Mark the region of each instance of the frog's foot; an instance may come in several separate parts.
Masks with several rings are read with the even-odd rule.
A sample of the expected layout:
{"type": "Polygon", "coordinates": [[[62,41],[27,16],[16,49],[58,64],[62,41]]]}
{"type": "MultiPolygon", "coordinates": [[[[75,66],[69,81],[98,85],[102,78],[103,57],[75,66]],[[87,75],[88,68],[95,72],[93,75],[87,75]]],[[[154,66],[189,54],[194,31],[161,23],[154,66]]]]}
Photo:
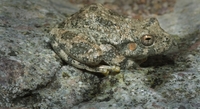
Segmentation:
{"type": "Polygon", "coordinates": [[[120,71],[120,67],[116,66],[113,66],[103,65],[95,67],[91,67],[87,65],[81,63],[77,61],[76,64],[77,65],[72,65],[80,69],[84,69],[93,73],[99,73],[104,75],[105,76],[110,75],[114,75],[119,73],[120,71]],[[78,63],[80,64],[77,64],[78,63]]]}
{"type": "Polygon", "coordinates": [[[120,72],[120,67],[116,66],[100,65],[102,66],[98,67],[99,71],[106,76],[110,74],[116,74],[120,72]]]}
{"type": "Polygon", "coordinates": [[[70,57],[67,58],[69,59],[68,62],[69,63],[73,66],[80,69],[84,69],[93,73],[99,73],[104,75],[105,76],[109,75],[109,74],[113,75],[119,73],[120,71],[120,67],[116,66],[103,65],[99,66],[91,66],[91,67],[87,65],[75,60],[70,57]]]}
{"type": "Polygon", "coordinates": [[[120,71],[120,67],[116,66],[113,66],[103,65],[95,67],[91,67],[87,65],[83,64],[75,60],[74,59],[74,63],[76,61],[76,64],[71,63],[73,64],[72,65],[80,69],[84,69],[93,73],[99,73],[105,75],[103,76],[118,74],[120,71]]]}

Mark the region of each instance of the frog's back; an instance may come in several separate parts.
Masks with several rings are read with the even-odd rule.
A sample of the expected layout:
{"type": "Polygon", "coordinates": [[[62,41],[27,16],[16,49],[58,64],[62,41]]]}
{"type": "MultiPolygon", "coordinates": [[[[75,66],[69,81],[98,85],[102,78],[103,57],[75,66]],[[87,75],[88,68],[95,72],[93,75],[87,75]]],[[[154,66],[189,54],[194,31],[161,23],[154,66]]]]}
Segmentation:
{"type": "Polygon", "coordinates": [[[124,24],[124,18],[121,16],[120,16],[112,11],[104,8],[103,6],[99,4],[94,4],[96,5],[91,5],[87,7],[82,8],[80,11],[72,15],[66,19],[66,23],[65,21],[67,27],[76,28],[86,28],[88,27],[92,29],[93,26],[93,29],[98,29],[94,27],[96,26],[95,25],[99,27],[106,27],[106,26],[110,28],[111,26],[115,26],[120,23],[118,22],[123,22],[124,24]]]}
{"type": "MultiPolygon", "coordinates": [[[[65,22],[65,28],[71,29],[75,29],[80,32],[92,37],[95,39],[103,40],[96,43],[107,41],[104,43],[108,43],[111,40],[115,42],[115,41],[119,41],[123,39],[120,38],[125,38],[123,35],[127,34],[125,35],[130,38],[129,39],[133,41],[132,37],[128,36],[130,35],[134,36],[134,32],[132,31],[135,25],[131,25],[134,24],[138,24],[138,21],[133,20],[126,18],[123,17],[111,10],[107,9],[101,5],[99,4],[94,4],[96,5],[91,5],[87,7],[82,8],[80,11],[68,17],[65,22]]],[[[118,42],[117,42],[118,44],[120,43],[118,42]]]]}

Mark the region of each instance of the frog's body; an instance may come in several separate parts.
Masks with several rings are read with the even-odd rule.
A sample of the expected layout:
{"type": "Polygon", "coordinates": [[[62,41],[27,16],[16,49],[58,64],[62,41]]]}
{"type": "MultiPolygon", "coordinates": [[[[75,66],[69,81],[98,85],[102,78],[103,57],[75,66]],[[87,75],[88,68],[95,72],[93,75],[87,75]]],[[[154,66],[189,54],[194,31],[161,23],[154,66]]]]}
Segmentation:
{"type": "Polygon", "coordinates": [[[105,8],[102,5],[98,4],[96,5],[91,5],[82,9],[78,12],[72,15],[66,19],[62,27],[52,29],[51,33],[53,36],[51,43],[54,50],[63,60],[72,65],[76,67],[81,69],[85,69],[92,72],[97,72],[101,73],[106,74],[113,72],[118,72],[122,69],[127,69],[139,67],[137,62],[144,60],[148,56],[162,53],[167,50],[171,47],[172,41],[169,34],[164,31],[159,25],[158,21],[154,18],[149,19],[141,21],[122,17],[105,8]]]}

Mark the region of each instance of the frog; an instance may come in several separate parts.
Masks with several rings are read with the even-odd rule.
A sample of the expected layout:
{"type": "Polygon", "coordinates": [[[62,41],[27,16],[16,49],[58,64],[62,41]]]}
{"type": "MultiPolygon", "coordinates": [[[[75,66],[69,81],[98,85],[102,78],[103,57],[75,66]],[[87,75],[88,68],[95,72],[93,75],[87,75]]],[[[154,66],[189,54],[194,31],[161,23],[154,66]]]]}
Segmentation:
{"type": "Polygon", "coordinates": [[[111,10],[106,8],[100,4],[93,4],[82,8],[77,12],[67,17],[63,22],[59,24],[50,31],[51,37],[51,45],[53,49],[64,62],[79,69],[85,70],[89,72],[95,73],[99,73],[105,75],[114,74],[118,73],[122,70],[128,70],[140,68],[140,64],[146,60],[148,56],[151,56],[161,54],[170,49],[173,42],[171,35],[163,30],[160,26],[158,20],[155,18],[141,19],[132,19],[121,15],[111,10]]]}

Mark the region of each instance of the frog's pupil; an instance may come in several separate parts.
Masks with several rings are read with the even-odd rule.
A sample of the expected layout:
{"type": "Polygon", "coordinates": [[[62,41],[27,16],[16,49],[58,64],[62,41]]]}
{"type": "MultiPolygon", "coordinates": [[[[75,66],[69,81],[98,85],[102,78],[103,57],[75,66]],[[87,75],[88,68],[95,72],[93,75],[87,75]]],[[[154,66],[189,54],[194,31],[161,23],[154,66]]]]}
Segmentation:
{"type": "Polygon", "coordinates": [[[151,40],[151,38],[146,38],[146,40],[151,40]]]}
{"type": "Polygon", "coordinates": [[[153,36],[149,35],[144,35],[141,39],[142,44],[146,46],[149,46],[153,44],[154,40],[153,36]]]}

